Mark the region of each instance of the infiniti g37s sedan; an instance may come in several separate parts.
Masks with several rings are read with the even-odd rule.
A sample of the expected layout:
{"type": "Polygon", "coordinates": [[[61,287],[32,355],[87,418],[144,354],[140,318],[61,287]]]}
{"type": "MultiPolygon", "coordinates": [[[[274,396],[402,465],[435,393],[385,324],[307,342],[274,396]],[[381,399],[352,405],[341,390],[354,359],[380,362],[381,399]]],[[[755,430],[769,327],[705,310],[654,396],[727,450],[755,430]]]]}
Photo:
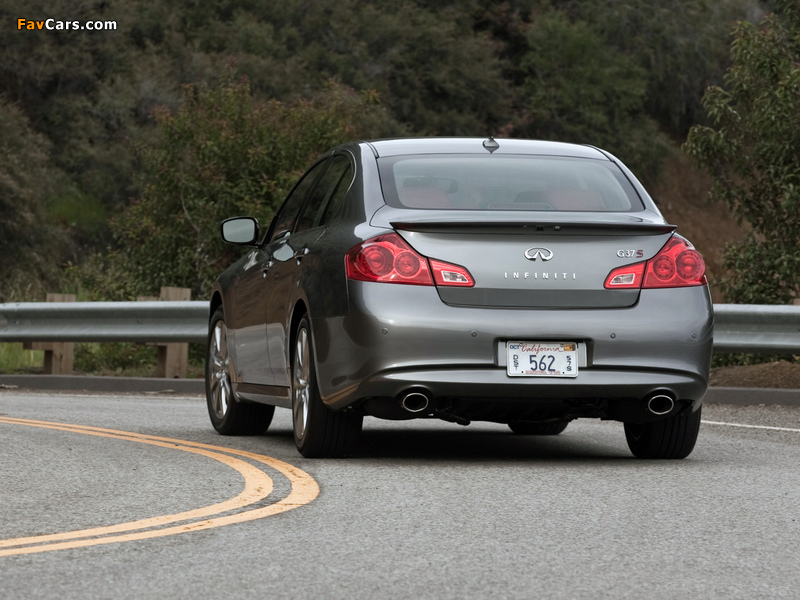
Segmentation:
{"type": "Polygon", "coordinates": [[[306,457],[343,456],[354,451],[365,415],[385,419],[436,418],[463,425],[476,421],[501,422],[520,435],[557,435],[575,418],[621,420],[631,453],[642,458],[684,458],[693,450],[699,431],[702,399],[707,387],[712,343],[712,309],[702,256],[666,222],[635,176],[615,156],[591,146],[491,138],[483,139],[407,139],[349,143],[327,152],[305,173],[265,230],[252,216],[227,219],[220,228],[225,241],[247,247],[246,254],[222,274],[213,286],[206,372],[208,410],[213,426],[222,434],[262,433],[269,426],[275,406],[291,409],[296,447],[306,457]]]}

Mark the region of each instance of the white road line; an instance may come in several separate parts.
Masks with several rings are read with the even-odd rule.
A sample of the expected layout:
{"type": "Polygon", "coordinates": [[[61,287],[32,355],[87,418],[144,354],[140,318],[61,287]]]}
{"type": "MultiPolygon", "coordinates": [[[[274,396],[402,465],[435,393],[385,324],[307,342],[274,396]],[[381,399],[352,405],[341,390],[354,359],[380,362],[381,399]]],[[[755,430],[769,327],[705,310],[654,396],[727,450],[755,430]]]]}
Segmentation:
{"type": "Polygon", "coordinates": [[[769,426],[754,425],[720,422],[702,420],[702,424],[725,426],[733,427],[779,431],[787,432],[800,433],[800,429],[794,428],[788,428],[769,426]]]}

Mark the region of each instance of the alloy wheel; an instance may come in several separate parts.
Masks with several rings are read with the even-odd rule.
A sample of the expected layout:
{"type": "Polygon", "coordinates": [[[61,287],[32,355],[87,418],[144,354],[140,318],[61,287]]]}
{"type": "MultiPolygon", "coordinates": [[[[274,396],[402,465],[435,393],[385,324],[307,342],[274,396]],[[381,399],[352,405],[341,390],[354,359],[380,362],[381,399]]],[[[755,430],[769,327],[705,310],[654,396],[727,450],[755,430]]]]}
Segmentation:
{"type": "Polygon", "coordinates": [[[230,360],[227,348],[227,331],[224,321],[220,320],[215,323],[209,346],[209,359],[208,364],[211,401],[211,406],[216,417],[221,420],[227,414],[232,395],[230,376],[230,360]]]}
{"type": "Polygon", "coordinates": [[[293,416],[295,432],[298,439],[303,439],[307,427],[310,399],[310,352],[308,334],[305,328],[300,328],[297,335],[293,369],[293,383],[292,387],[293,399],[293,416]]]}

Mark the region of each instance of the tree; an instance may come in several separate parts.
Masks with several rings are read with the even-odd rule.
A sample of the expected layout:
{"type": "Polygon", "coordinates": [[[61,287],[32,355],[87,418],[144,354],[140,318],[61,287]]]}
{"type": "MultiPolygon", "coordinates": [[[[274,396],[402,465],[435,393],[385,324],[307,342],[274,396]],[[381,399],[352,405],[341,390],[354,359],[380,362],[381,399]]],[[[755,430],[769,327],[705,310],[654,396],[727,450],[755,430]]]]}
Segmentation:
{"type": "Polygon", "coordinates": [[[730,30],[735,20],[743,18],[757,19],[764,15],[757,0],[681,0],[680,4],[672,0],[555,0],[555,4],[577,18],[590,22],[608,44],[629,56],[645,70],[646,88],[644,107],[647,114],[658,122],[660,127],[676,139],[684,139],[690,127],[702,119],[701,99],[704,89],[709,85],[721,83],[723,74],[729,63],[730,30]]]}
{"type": "Polygon", "coordinates": [[[667,146],[656,125],[644,112],[646,77],[644,70],[630,57],[608,45],[589,23],[580,20],[572,22],[566,13],[548,7],[535,17],[527,34],[529,49],[519,62],[525,78],[521,88],[525,102],[525,116],[516,129],[519,134],[530,137],[596,145],[612,152],[629,165],[643,178],[653,180],[657,174],[667,146]]]}
{"type": "Polygon", "coordinates": [[[745,221],[751,225],[751,231],[743,241],[727,248],[725,261],[731,275],[722,283],[728,300],[739,303],[785,303],[800,295],[800,35],[800,11],[794,3],[787,0],[777,0],[776,13],[768,15],[756,25],[746,21],[737,24],[732,45],[732,65],[725,75],[725,88],[711,86],[704,95],[703,103],[712,122],[711,126],[694,126],[683,149],[700,165],[716,178],[710,197],[726,203],[740,222],[745,221]]]}
{"type": "Polygon", "coordinates": [[[237,13],[230,22],[228,34],[223,39],[230,50],[247,52],[250,56],[238,64],[252,78],[254,90],[285,98],[302,91],[304,86],[316,87],[321,78],[333,78],[357,89],[374,89],[380,93],[388,111],[411,135],[464,135],[485,136],[495,131],[509,120],[511,90],[502,77],[502,67],[489,36],[475,31],[472,13],[475,8],[473,0],[433,3],[402,0],[383,2],[372,0],[339,0],[335,2],[309,2],[292,0],[279,3],[255,3],[250,10],[237,13]]]}
{"type": "MultiPolygon", "coordinates": [[[[57,208],[62,201],[72,205],[80,205],[83,212],[96,211],[104,218],[104,208],[122,206],[131,192],[131,160],[126,138],[131,134],[132,116],[136,106],[141,56],[133,56],[126,38],[126,26],[137,13],[121,2],[76,2],[71,5],[69,19],[78,21],[115,19],[120,29],[109,31],[57,31],[44,28],[45,18],[65,19],[66,15],[58,15],[65,5],[54,0],[37,0],[25,5],[26,15],[18,14],[21,6],[11,0],[0,0],[0,15],[8,25],[6,35],[0,36],[0,94],[19,106],[33,129],[50,141],[50,162],[68,177],[69,194],[60,194],[51,200],[57,208]],[[42,28],[30,31],[18,28],[18,18],[38,14],[42,28]]],[[[81,232],[83,238],[102,235],[105,227],[100,225],[91,232],[81,232]]]]}
{"type": "Polygon", "coordinates": [[[247,81],[236,81],[232,71],[218,86],[189,85],[184,88],[184,102],[174,113],[164,108],[155,113],[159,136],[157,143],[139,148],[143,172],[141,197],[112,226],[119,249],[102,268],[117,273],[127,270],[132,284],[128,286],[106,286],[106,293],[126,295],[155,292],[163,285],[190,287],[197,297],[205,297],[215,276],[233,256],[219,237],[219,224],[224,218],[248,213],[267,224],[293,184],[316,156],[339,143],[380,129],[385,118],[373,94],[356,92],[332,82],[311,100],[301,100],[288,104],[275,100],[260,103],[253,99],[247,81]]]}
{"type": "MultiPolygon", "coordinates": [[[[17,106],[0,99],[0,284],[0,301],[7,301],[26,292],[18,286],[43,285],[57,275],[57,258],[61,249],[61,237],[46,216],[46,204],[52,195],[61,175],[50,163],[49,152],[50,146],[46,138],[32,131],[27,120],[17,106]]],[[[46,290],[27,290],[37,295],[46,290]]]]}

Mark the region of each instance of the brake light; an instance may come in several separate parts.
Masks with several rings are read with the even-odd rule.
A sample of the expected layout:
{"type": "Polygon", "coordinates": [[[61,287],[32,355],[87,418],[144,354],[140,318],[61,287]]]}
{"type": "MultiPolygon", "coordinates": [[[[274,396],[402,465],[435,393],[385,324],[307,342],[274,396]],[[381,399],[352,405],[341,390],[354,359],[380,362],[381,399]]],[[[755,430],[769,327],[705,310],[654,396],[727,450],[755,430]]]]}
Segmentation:
{"type": "Polygon", "coordinates": [[[608,276],[605,283],[605,289],[643,289],[683,287],[703,285],[707,284],[707,279],[705,275],[705,264],[701,255],[685,239],[673,236],[654,258],[648,261],[625,266],[613,270],[608,276]]]}
{"type": "Polygon", "coordinates": [[[474,281],[466,268],[441,261],[429,259],[418,253],[412,248],[395,232],[367,240],[353,247],[346,255],[346,272],[349,279],[374,282],[432,286],[459,286],[470,287],[474,285],[474,281]]]}
{"type": "Polygon", "coordinates": [[[685,239],[673,236],[654,259],[648,261],[643,284],[643,288],[681,287],[703,285],[707,284],[707,279],[705,275],[705,264],[701,255],[685,239]]]}

